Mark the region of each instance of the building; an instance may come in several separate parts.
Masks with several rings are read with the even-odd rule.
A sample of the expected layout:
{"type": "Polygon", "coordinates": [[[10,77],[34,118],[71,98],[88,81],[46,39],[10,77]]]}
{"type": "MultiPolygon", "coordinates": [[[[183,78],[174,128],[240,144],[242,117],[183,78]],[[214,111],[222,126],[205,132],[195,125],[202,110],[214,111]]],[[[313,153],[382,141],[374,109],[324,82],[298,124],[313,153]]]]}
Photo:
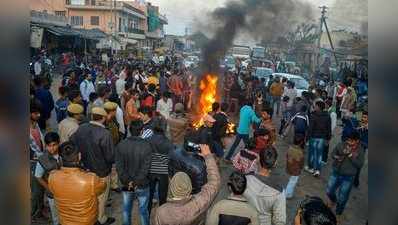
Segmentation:
{"type": "Polygon", "coordinates": [[[108,34],[107,40],[102,40],[98,46],[108,46],[104,48],[109,48],[109,43],[116,42],[119,50],[130,48],[130,47],[137,48],[155,49],[162,46],[165,35],[163,26],[168,23],[166,16],[160,14],[158,7],[144,1],[94,0],[37,0],[31,1],[30,8],[32,13],[35,14],[34,21],[40,23],[44,22],[60,26],[70,26],[77,29],[100,30],[108,34]]]}
{"type": "Polygon", "coordinates": [[[148,29],[146,34],[147,40],[147,47],[154,49],[161,47],[162,43],[162,40],[165,38],[164,25],[168,24],[168,22],[166,16],[160,14],[158,6],[154,6],[150,3],[146,3],[147,13],[147,21],[148,29]]]}
{"type": "Polygon", "coordinates": [[[146,45],[145,39],[146,25],[146,16],[145,12],[126,2],[105,0],[107,1],[85,0],[69,0],[68,4],[66,4],[67,14],[70,20],[71,26],[88,29],[97,28],[115,37],[119,37],[122,42],[125,42],[126,45],[131,44],[141,47],[146,45]]]}

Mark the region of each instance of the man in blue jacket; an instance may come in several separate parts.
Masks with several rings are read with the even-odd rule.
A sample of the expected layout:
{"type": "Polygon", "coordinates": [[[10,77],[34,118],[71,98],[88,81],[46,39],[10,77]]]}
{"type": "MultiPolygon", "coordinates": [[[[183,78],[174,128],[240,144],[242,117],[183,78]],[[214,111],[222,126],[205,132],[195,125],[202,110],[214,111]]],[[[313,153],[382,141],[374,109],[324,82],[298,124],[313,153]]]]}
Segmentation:
{"type": "Polygon", "coordinates": [[[253,104],[249,101],[247,101],[243,107],[240,110],[239,124],[237,130],[236,138],[227,155],[226,158],[227,161],[230,161],[234,153],[236,148],[239,144],[242,139],[247,146],[249,141],[249,137],[250,125],[253,123],[259,123],[262,121],[256,115],[254,110],[253,109],[253,104]]]}

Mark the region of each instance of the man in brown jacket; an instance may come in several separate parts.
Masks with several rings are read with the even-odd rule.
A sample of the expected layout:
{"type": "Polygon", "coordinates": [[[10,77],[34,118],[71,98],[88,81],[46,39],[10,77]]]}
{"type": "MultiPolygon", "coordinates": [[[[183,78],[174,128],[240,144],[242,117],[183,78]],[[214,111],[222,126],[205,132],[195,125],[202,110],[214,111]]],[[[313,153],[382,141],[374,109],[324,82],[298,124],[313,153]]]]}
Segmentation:
{"type": "Polygon", "coordinates": [[[208,183],[204,185],[199,193],[192,196],[191,194],[192,188],[191,180],[187,174],[183,172],[176,173],[170,181],[168,202],[159,207],[156,213],[153,223],[155,225],[199,225],[204,223],[206,212],[216,196],[220,188],[220,175],[214,157],[211,153],[209,146],[205,145],[200,145],[201,151],[201,155],[204,157],[207,169],[207,177],[208,183]]]}
{"type": "Polygon", "coordinates": [[[284,87],[283,83],[280,82],[280,78],[278,76],[274,81],[270,88],[270,93],[272,97],[272,109],[274,106],[276,102],[277,106],[277,110],[276,114],[279,115],[280,106],[281,100],[281,96],[282,96],[284,91],[284,87]]]}
{"type": "Polygon", "coordinates": [[[172,143],[178,146],[182,146],[182,145],[184,141],[184,137],[188,128],[188,120],[185,115],[184,112],[184,105],[181,103],[177,103],[175,106],[174,114],[173,112],[168,119],[168,123],[170,135],[170,139],[172,143]]]}
{"type": "Polygon", "coordinates": [[[302,170],[304,166],[304,152],[302,148],[299,146],[303,146],[305,136],[303,135],[298,135],[294,137],[294,145],[290,146],[286,154],[286,161],[287,159],[286,167],[286,171],[290,176],[290,178],[286,188],[286,198],[290,199],[291,198],[292,198],[294,194],[294,190],[297,183],[302,170]]]}
{"type": "Polygon", "coordinates": [[[93,173],[87,172],[79,168],[81,156],[76,146],[71,142],[64,142],[60,148],[60,154],[63,164],[60,170],[55,170],[50,173],[48,182],[49,190],[53,193],[56,205],[59,215],[60,223],[63,225],[92,225],[97,222],[98,208],[98,203],[97,196],[104,192],[106,186],[105,182],[93,173]]]}

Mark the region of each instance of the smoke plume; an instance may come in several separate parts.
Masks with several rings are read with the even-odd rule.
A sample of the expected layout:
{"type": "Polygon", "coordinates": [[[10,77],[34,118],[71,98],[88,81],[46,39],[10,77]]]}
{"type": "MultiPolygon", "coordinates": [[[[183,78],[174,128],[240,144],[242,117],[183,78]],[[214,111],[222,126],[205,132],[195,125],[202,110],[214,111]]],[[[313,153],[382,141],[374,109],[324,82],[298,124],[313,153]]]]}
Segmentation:
{"type": "Polygon", "coordinates": [[[308,3],[304,3],[297,0],[241,0],[239,1],[229,1],[226,6],[215,9],[211,14],[212,23],[217,25],[212,39],[207,44],[203,50],[203,56],[204,58],[202,68],[205,72],[218,73],[219,61],[233,44],[236,35],[241,32],[247,33],[258,41],[270,41],[287,32],[298,23],[307,20],[312,19],[312,8],[308,3]]]}

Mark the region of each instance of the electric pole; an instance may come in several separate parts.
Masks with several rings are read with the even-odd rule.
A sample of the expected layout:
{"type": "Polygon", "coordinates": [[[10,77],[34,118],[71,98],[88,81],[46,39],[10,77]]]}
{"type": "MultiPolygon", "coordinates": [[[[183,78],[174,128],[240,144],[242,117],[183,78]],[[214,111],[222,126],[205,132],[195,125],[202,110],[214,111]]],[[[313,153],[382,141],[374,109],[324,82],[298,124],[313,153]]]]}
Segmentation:
{"type": "Polygon", "coordinates": [[[320,63],[320,56],[321,42],[323,24],[325,26],[328,37],[329,43],[333,53],[335,59],[336,65],[338,65],[338,61],[334,47],[331,37],[326,21],[326,14],[328,7],[324,6],[319,7],[321,10],[321,16],[320,21],[319,34],[317,46],[318,49],[317,62],[318,67],[320,63]]]}

